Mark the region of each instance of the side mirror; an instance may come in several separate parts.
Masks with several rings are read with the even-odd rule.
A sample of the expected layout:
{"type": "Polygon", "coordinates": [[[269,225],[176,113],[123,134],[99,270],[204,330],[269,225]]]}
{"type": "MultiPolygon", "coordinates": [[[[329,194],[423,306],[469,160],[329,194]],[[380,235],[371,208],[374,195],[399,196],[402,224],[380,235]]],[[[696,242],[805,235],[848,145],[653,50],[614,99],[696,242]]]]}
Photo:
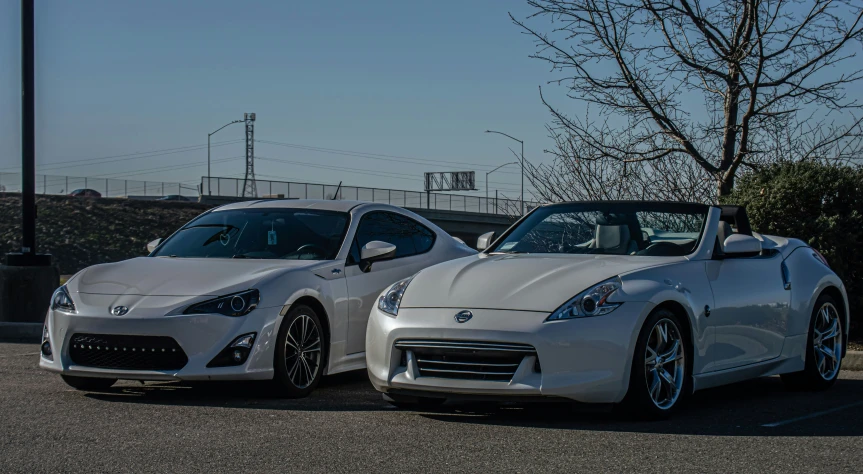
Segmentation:
{"type": "Polygon", "coordinates": [[[161,243],[163,239],[159,238],[156,239],[148,243],[146,247],[148,253],[152,253],[155,249],[161,243]]]}
{"type": "Polygon", "coordinates": [[[743,234],[732,234],[726,238],[723,246],[723,250],[726,255],[755,254],[760,253],[762,249],[761,241],[752,236],[743,234]]]}
{"type": "Polygon", "coordinates": [[[493,231],[480,235],[477,241],[477,247],[476,245],[477,250],[482,251],[490,247],[491,244],[494,240],[495,236],[495,232],[493,231]]]}
{"type": "Polygon", "coordinates": [[[359,264],[361,271],[366,272],[370,271],[373,262],[391,259],[395,256],[397,248],[395,245],[380,241],[370,241],[361,248],[360,253],[360,260],[359,264]]]}

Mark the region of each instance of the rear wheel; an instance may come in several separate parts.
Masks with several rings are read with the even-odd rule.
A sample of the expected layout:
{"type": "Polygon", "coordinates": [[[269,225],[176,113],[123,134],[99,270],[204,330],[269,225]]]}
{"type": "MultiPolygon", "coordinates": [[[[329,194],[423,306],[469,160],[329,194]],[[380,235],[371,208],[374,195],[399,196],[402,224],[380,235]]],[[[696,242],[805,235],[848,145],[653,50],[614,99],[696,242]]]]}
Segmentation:
{"type": "Polygon", "coordinates": [[[842,318],[835,302],[829,295],[822,294],[816,302],[811,319],[807,340],[806,361],[804,370],[798,372],[781,375],[783,382],[792,389],[803,390],[823,390],[833,385],[838,377],[844,350],[844,339],[842,318]]]}
{"type": "Polygon", "coordinates": [[[638,337],[630,375],[630,385],[622,407],[631,415],[643,419],[663,419],[669,417],[678,407],[687,394],[691,391],[689,354],[691,354],[688,339],[682,329],[683,325],[678,316],[666,309],[660,309],[653,312],[647,319],[638,337]]]}
{"type": "Polygon", "coordinates": [[[115,383],[117,382],[117,379],[103,378],[81,377],[77,376],[61,375],[61,377],[66,384],[78,390],[85,391],[99,391],[108,389],[115,383]]]}
{"type": "Polygon", "coordinates": [[[310,394],[316,387],[320,381],[326,360],[326,338],[319,317],[313,309],[304,305],[299,305],[290,310],[282,322],[279,332],[275,354],[274,367],[275,374],[274,381],[276,389],[280,395],[290,398],[302,398],[310,394]]]}

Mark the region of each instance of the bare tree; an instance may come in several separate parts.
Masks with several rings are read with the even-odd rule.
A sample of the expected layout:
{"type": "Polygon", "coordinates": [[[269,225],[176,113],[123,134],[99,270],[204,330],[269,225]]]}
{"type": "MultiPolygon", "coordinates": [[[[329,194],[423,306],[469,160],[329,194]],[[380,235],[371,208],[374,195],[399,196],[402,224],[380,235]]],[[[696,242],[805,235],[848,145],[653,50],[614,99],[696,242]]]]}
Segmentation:
{"type": "Polygon", "coordinates": [[[581,186],[587,196],[642,197],[656,192],[699,201],[729,194],[740,167],[754,167],[780,159],[858,160],[863,146],[863,119],[860,102],[846,98],[846,88],[863,78],[856,55],[863,43],[863,3],[859,0],[527,0],[537,11],[523,21],[510,18],[538,43],[534,57],[547,61],[562,76],[551,82],[568,86],[568,97],[598,107],[602,121],[571,118],[540,96],[553,116],[550,132],[556,143],[554,164],[531,168],[532,185],[549,193],[559,192],[554,185],[581,186]],[[638,187],[664,185],[665,191],[638,187]],[[845,72],[835,72],[841,63],[845,72]]]}

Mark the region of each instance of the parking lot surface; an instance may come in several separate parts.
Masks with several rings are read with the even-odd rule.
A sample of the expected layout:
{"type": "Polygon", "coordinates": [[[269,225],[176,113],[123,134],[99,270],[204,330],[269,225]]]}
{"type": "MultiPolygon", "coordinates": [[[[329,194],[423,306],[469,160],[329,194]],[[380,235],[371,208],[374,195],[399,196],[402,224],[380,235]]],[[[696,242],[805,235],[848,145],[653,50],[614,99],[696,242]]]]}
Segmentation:
{"type": "Polygon", "coordinates": [[[38,344],[0,343],[0,471],[5,472],[297,472],[416,472],[445,471],[542,472],[557,471],[642,472],[863,472],[863,372],[844,372],[832,390],[820,393],[787,392],[778,378],[772,377],[697,393],[674,419],[661,422],[632,422],[607,411],[554,404],[531,406],[461,406],[435,412],[403,411],[390,407],[371,386],[362,371],[328,377],[310,399],[286,400],[268,397],[263,386],[252,384],[212,384],[146,383],[122,381],[106,393],[78,392],[64,385],[59,376],[38,370],[38,344]]]}

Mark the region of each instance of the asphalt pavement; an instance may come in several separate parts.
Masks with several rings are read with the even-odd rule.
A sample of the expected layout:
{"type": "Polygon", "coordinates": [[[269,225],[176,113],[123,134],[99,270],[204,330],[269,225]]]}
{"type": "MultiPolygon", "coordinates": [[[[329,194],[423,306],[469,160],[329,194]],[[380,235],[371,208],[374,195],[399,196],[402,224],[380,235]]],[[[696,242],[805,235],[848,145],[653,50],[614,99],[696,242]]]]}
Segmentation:
{"type": "Polygon", "coordinates": [[[788,392],[776,376],[697,393],[677,416],[664,422],[632,422],[600,408],[565,405],[507,406],[478,405],[443,408],[440,412],[400,411],[386,404],[368,382],[364,371],[327,377],[312,397],[300,400],[272,399],[260,384],[201,384],[120,382],[108,392],[78,392],[66,386],[57,375],[38,370],[38,344],[4,343],[0,345],[0,471],[5,472],[317,472],[582,472],[862,472],[863,458],[863,372],[843,372],[835,387],[822,393],[788,392]]]}

